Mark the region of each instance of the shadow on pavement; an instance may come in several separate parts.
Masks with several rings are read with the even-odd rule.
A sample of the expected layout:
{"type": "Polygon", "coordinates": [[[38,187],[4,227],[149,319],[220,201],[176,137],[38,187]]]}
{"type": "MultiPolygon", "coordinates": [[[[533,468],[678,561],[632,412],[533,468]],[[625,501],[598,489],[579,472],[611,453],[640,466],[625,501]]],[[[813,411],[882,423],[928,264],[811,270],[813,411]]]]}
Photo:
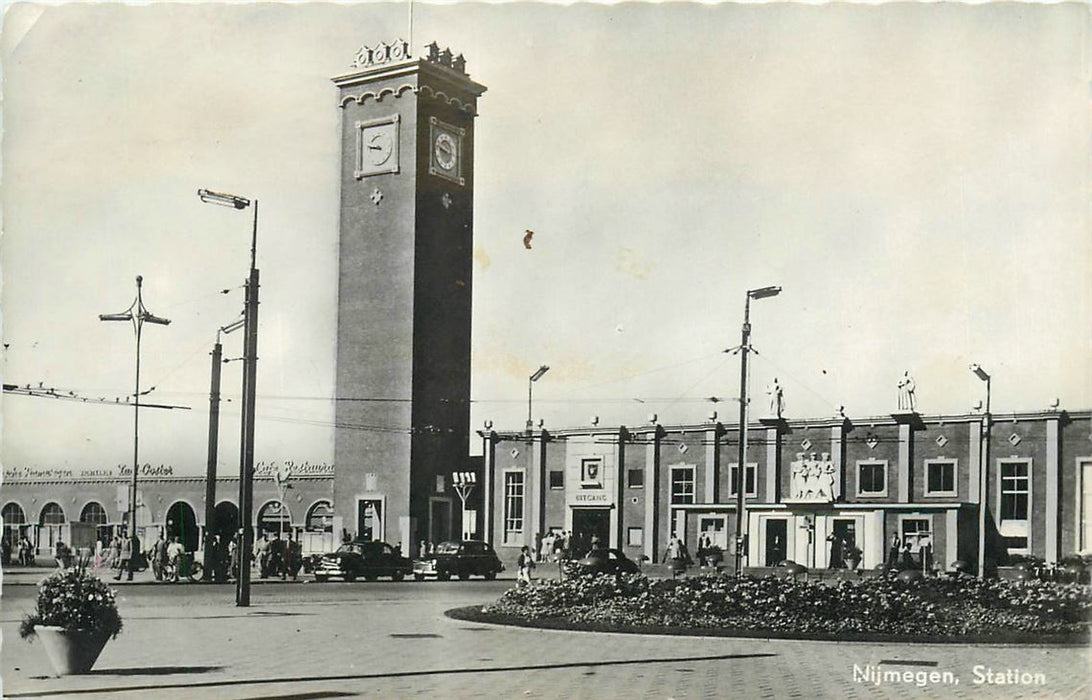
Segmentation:
{"type": "Polygon", "coordinates": [[[102,676],[130,676],[153,675],[189,674],[206,673],[222,670],[224,666],[162,666],[159,667],[115,668],[109,669],[97,669],[90,671],[87,675],[102,676]]]}
{"type": "MultiPolygon", "coordinates": [[[[202,681],[156,685],[139,685],[108,688],[64,689],[64,695],[99,694],[115,694],[124,692],[191,688],[236,687],[240,686],[355,681],[373,679],[396,678],[469,674],[481,674],[578,668],[597,668],[615,666],[680,663],[711,661],[730,661],[776,657],[780,655],[773,653],[752,653],[748,654],[727,654],[700,656],[644,658],[602,661],[588,661],[489,667],[424,670],[335,675],[304,676],[277,678],[235,679],[216,681],[202,681]]],[[[50,696],[57,691],[32,691],[7,694],[7,698],[50,696]]],[[[110,675],[111,671],[103,671],[102,675],[110,675]]]]}

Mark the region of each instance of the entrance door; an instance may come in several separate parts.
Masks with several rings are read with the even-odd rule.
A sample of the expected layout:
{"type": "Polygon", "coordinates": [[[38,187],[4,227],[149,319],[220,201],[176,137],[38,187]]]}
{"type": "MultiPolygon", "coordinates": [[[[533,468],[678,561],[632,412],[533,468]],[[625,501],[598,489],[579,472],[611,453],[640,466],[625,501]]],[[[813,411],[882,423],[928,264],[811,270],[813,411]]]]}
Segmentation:
{"type": "Polygon", "coordinates": [[[450,540],[452,535],[451,520],[451,500],[435,498],[430,500],[430,521],[429,525],[430,541],[436,544],[450,540]]]}
{"type": "Polygon", "coordinates": [[[574,508],[572,512],[573,518],[571,552],[573,558],[581,558],[595,545],[601,548],[606,548],[610,546],[610,508],[574,508]]]}
{"type": "Polygon", "coordinates": [[[787,558],[787,519],[779,518],[771,518],[766,520],[765,550],[765,566],[773,567],[778,565],[787,558]]]}
{"type": "Polygon", "coordinates": [[[828,561],[829,568],[846,568],[845,554],[850,547],[856,547],[856,524],[854,519],[835,518],[832,522],[832,532],[830,538],[830,555],[828,561]]]}

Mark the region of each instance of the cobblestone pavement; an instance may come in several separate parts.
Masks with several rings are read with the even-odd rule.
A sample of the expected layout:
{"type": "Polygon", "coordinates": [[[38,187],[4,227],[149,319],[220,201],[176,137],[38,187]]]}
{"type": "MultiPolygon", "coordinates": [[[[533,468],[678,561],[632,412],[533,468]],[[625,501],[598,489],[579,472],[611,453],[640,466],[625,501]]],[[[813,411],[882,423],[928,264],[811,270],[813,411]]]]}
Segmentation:
{"type": "Polygon", "coordinates": [[[974,698],[1089,697],[1089,654],[1088,649],[1015,646],[910,645],[614,635],[507,628],[456,621],[442,615],[446,609],[492,601],[510,582],[438,583],[279,584],[256,586],[252,608],[236,609],[229,586],[121,586],[118,592],[126,629],[106,647],[91,675],[54,679],[40,645],[19,641],[16,624],[31,606],[34,590],[29,586],[6,588],[1,607],[3,697],[306,698],[368,697],[637,698],[806,698],[974,698]],[[989,668],[996,675],[1017,668],[1035,685],[976,685],[989,668]]]}

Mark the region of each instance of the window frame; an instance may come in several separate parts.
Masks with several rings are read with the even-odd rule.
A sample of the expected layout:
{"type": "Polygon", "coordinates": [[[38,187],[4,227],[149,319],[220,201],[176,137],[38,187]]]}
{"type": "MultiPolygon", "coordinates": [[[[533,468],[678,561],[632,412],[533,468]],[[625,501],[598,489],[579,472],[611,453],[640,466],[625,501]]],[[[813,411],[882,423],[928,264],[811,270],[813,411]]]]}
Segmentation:
{"type": "MultiPolygon", "coordinates": [[[[685,505],[697,503],[696,484],[696,465],[671,465],[669,471],[669,505],[685,505]],[[685,493],[680,494],[683,499],[689,496],[689,500],[676,499],[676,492],[675,488],[676,484],[675,474],[689,472],[689,478],[688,482],[690,486],[689,494],[685,493]]],[[[688,483],[684,479],[681,483],[688,483]]]]}
{"type": "Polygon", "coordinates": [[[565,487],[565,474],[564,470],[549,470],[548,475],[548,488],[552,490],[563,490],[565,487]],[[559,484],[555,485],[554,480],[555,475],[559,476],[559,484]]]}
{"type": "Polygon", "coordinates": [[[999,525],[1004,522],[1023,523],[1028,523],[1030,528],[1032,505],[1033,481],[1032,460],[1025,458],[997,458],[997,481],[996,512],[999,525]],[[1022,494],[1027,498],[1024,505],[1024,518],[1004,518],[1003,507],[1005,495],[1005,479],[1024,479],[1026,483],[1026,491],[1010,491],[1013,495],[1022,494]],[[1024,476],[1016,477],[1005,477],[1003,472],[1005,466],[1011,464],[1020,464],[1026,469],[1024,476]]]}
{"type": "Polygon", "coordinates": [[[506,469],[502,471],[502,546],[511,547],[518,547],[524,544],[526,521],[526,474],[524,469],[506,469]],[[518,477],[519,494],[510,493],[509,489],[510,477],[518,477]],[[518,517],[514,512],[516,508],[515,503],[518,498],[518,517]],[[510,521],[513,525],[518,524],[518,529],[509,526],[510,521]]]}
{"type": "Polygon", "coordinates": [[[939,457],[937,458],[924,460],[925,476],[923,487],[923,492],[925,496],[936,497],[956,497],[958,494],[958,459],[939,457]],[[942,467],[945,466],[951,466],[951,480],[952,488],[949,490],[933,490],[931,487],[931,476],[933,467],[942,467]]]}
{"type": "Polygon", "coordinates": [[[645,468],[627,468],[626,473],[626,482],[627,488],[634,489],[643,489],[645,481],[644,479],[645,475],[645,468]],[[636,484],[633,482],[632,475],[635,474],[640,474],[640,483],[636,484]]]}
{"type": "Polygon", "coordinates": [[[627,528],[626,541],[627,547],[632,547],[639,548],[644,546],[643,533],[643,526],[630,526],[627,528]]]}
{"type": "Polygon", "coordinates": [[[871,498],[884,498],[888,496],[890,478],[889,480],[888,468],[889,464],[887,460],[866,459],[856,461],[855,481],[856,483],[856,493],[857,497],[871,498]],[[878,466],[882,468],[884,481],[882,491],[866,491],[862,490],[862,482],[861,475],[863,466],[878,466]]]}
{"type": "MultiPolygon", "coordinates": [[[[748,476],[751,476],[751,488],[746,490],[745,497],[750,498],[758,498],[758,462],[745,462],[744,483],[746,488],[746,481],[748,476]]],[[[732,462],[728,464],[728,496],[733,499],[738,497],[737,489],[733,487],[733,474],[737,472],[739,467],[738,462],[732,462]]]]}

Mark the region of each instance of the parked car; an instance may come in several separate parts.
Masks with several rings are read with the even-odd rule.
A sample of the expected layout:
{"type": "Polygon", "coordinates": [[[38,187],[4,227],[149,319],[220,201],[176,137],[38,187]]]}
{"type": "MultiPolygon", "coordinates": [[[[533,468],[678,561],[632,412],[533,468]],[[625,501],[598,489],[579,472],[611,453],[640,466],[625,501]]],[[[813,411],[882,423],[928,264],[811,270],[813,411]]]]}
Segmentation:
{"type": "Polygon", "coordinates": [[[483,541],[475,540],[443,542],[436,547],[433,554],[423,556],[413,562],[413,572],[415,580],[422,580],[433,575],[440,580],[449,580],[453,575],[466,580],[472,575],[483,576],[488,580],[494,579],[504,568],[492,547],[483,541]]]}
{"type": "Polygon", "coordinates": [[[593,573],[617,574],[624,573],[637,573],[641,570],[637,563],[630,559],[623,553],[616,549],[595,549],[590,551],[576,563],[586,572],[593,573]]]}
{"type": "Polygon", "coordinates": [[[337,577],[351,582],[359,577],[372,581],[380,577],[389,577],[396,581],[400,581],[408,574],[413,572],[413,564],[397,550],[387,543],[376,541],[357,541],[341,545],[335,552],[323,555],[314,572],[316,582],[324,582],[330,578],[337,577]]]}

